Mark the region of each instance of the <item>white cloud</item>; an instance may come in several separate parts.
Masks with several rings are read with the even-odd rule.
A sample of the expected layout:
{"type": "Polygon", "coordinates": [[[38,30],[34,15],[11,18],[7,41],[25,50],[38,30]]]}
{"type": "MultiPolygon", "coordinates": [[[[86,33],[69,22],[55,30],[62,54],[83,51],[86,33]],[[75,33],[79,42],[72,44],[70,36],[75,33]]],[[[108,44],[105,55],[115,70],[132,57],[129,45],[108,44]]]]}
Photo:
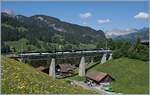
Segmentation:
{"type": "Polygon", "coordinates": [[[83,25],[87,25],[87,23],[85,22],[83,22],[83,25]]]}
{"type": "Polygon", "coordinates": [[[100,19],[96,21],[100,24],[107,23],[111,22],[110,21],[110,19],[100,19]]]}
{"type": "Polygon", "coordinates": [[[3,9],[2,12],[4,12],[10,15],[14,15],[13,16],[15,15],[15,11],[10,9],[3,9]]]}
{"type": "Polygon", "coordinates": [[[87,13],[80,13],[80,17],[83,18],[88,18],[92,16],[93,15],[89,12],[85,12],[87,13]]]}
{"type": "Polygon", "coordinates": [[[133,17],[136,19],[148,19],[149,18],[149,14],[145,12],[139,12],[138,14],[133,17]]]}

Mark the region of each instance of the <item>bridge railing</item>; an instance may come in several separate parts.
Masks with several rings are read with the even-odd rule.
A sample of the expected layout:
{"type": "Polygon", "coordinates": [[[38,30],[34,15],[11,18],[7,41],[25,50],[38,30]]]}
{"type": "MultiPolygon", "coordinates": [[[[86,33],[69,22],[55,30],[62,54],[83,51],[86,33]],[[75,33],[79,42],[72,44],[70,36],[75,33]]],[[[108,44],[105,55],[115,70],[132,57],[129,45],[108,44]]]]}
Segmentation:
{"type": "Polygon", "coordinates": [[[20,57],[34,56],[39,56],[43,57],[48,56],[55,56],[70,55],[74,55],[87,54],[96,53],[94,54],[103,53],[111,53],[112,51],[108,49],[107,50],[105,49],[106,50],[102,49],[92,49],[94,50],[88,49],[90,50],[81,50],[67,51],[59,51],[51,53],[49,52],[23,52],[11,54],[7,57],[18,57],[22,58],[20,57]]]}

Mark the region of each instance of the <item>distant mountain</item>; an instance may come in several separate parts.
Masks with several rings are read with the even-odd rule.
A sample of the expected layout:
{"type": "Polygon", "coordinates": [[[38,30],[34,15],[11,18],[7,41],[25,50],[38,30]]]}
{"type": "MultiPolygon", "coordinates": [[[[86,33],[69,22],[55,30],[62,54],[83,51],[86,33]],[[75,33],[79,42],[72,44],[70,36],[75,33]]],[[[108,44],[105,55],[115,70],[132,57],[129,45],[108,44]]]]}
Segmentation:
{"type": "Polygon", "coordinates": [[[126,29],[113,29],[109,31],[106,32],[106,37],[111,38],[117,38],[115,37],[126,35],[131,33],[138,32],[138,30],[134,28],[128,28],[126,29]]]}
{"type": "Polygon", "coordinates": [[[147,27],[144,28],[139,30],[136,31],[138,32],[134,32],[126,35],[118,36],[113,39],[117,40],[127,40],[134,41],[138,38],[143,39],[149,39],[149,28],[145,28],[147,27]]]}
{"type": "Polygon", "coordinates": [[[93,29],[89,27],[81,26],[76,24],[72,24],[67,22],[62,21],[59,19],[52,17],[44,15],[36,15],[29,17],[21,15],[17,15],[13,16],[9,14],[3,12],[1,13],[2,31],[2,46],[8,46],[11,48],[15,48],[17,52],[18,51],[21,51],[21,44],[24,51],[33,50],[52,50],[57,49],[76,48],[82,48],[87,47],[92,48],[88,46],[90,46],[94,47],[94,46],[98,41],[102,41],[106,39],[105,36],[104,32],[101,30],[98,31],[93,29]]]}

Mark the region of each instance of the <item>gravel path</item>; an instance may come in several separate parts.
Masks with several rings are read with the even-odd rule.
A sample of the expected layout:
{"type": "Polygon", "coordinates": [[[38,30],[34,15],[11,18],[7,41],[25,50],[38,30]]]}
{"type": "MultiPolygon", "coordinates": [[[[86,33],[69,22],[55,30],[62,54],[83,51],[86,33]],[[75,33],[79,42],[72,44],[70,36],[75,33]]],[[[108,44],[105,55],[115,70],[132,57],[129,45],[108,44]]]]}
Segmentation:
{"type": "Polygon", "coordinates": [[[122,94],[111,92],[105,91],[101,89],[98,87],[89,87],[86,83],[79,81],[72,80],[68,79],[70,81],[74,84],[78,85],[86,89],[91,89],[95,90],[101,95],[122,95],[122,94]]]}

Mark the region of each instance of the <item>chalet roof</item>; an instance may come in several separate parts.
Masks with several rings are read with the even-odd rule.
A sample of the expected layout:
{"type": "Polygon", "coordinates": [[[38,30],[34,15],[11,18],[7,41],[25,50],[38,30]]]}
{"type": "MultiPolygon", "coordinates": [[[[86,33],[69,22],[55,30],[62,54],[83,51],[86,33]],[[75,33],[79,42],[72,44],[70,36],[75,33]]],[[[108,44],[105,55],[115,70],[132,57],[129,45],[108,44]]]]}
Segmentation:
{"type": "MultiPolygon", "coordinates": [[[[107,76],[109,76],[107,73],[94,71],[92,72],[88,72],[86,75],[86,77],[95,81],[99,82],[107,76]]],[[[110,75],[110,77],[111,77],[111,76],[110,75]]]]}
{"type": "Polygon", "coordinates": [[[70,70],[74,70],[74,66],[73,66],[70,64],[58,64],[59,67],[60,65],[60,71],[63,72],[68,72],[70,70]]]}

